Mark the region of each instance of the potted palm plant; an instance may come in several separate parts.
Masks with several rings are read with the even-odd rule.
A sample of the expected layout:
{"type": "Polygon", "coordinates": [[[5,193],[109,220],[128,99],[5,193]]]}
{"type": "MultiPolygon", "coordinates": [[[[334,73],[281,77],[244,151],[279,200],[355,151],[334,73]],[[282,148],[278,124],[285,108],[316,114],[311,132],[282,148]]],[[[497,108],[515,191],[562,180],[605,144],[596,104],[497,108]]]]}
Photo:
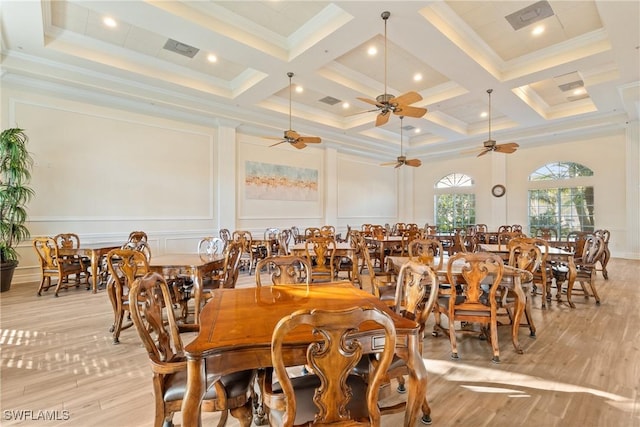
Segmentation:
{"type": "Polygon", "coordinates": [[[30,182],[33,160],[25,145],[29,140],[23,129],[11,128],[1,131],[0,136],[0,277],[1,293],[10,289],[12,277],[18,262],[18,254],[15,248],[20,242],[29,238],[30,234],[25,224],[27,217],[25,206],[34,194],[33,190],[26,185],[30,182]]]}

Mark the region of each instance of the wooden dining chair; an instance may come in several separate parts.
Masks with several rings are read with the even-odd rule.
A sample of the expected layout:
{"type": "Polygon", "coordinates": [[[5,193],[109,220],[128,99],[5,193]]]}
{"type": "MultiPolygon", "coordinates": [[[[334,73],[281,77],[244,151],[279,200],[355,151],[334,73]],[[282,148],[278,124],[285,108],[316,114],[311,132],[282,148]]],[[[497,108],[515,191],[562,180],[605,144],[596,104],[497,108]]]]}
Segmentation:
{"type": "Polygon", "coordinates": [[[320,228],[320,235],[323,237],[328,237],[334,239],[336,238],[336,231],[334,226],[330,225],[325,225],[320,228]]]}
{"type": "Polygon", "coordinates": [[[149,271],[149,266],[147,258],[143,252],[133,249],[115,249],[108,252],[106,257],[109,274],[109,279],[106,287],[107,293],[111,302],[114,316],[112,325],[109,330],[112,334],[113,344],[119,344],[119,338],[121,331],[127,329],[133,325],[133,323],[124,324],[125,315],[129,316],[130,311],[129,304],[129,294],[132,283],[136,278],[141,277],[149,271]]]}
{"type": "Polygon", "coordinates": [[[271,281],[273,285],[291,284],[311,284],[311,267],[307,259],[297,256],[289,255],[287,256],[273,256],[259,261],[256,270],[256,286],[261,288],[262,284],[261,273],[263,267],[268,267],[267,269],[270,273],[271,281]]]}
{"type": "Polygon", "coordinates": [[[240,269],[246,268],[251,275],[254,264],[253,237],[250,231],[243,230],[235,230],[232,234],[232,241],[238,243],[241,249],[240,269]]]}
{"type": "Polygon", "coordinates": [[[211,290],[220,288],[231,289],[235,288],[238,279],[240,267],[240,261],[242,253],[242,242],[234,241],[228,244],[224,252],[224,261],[222,269],[212,275],[209,281],[204,282],[202,285],[202,290],[206,300],[211,290]]]}
{"type": "Polygon", "coordinates": [[[225,249],[227,245],[232,239],[231,233],[228,229],[224,228],[219,230],[219,237],[223,240],[224,244],[224,246],[223,250],[225,249]]]}
{"type": "Polygon", "coordinates": [[[290,247],[292,240],[294,240],[292,232],[290,229],[283,229],[280,234],[278,240],[278,249],[276,253],[272,253],[272,255],[290,255],[290,247]]]}
{"type": "Polygon", "coordinates": [[[322,310],[298,311],[280,320],[274,329],[271,346],[271,351],[273,366],[278,382],[274,384],[272,370],[268,368],[261,384],[264,401],[271,425],[283,426],[332,425],[348,426],[357,425],[379,426],[381,414],[378,405],[379,390],[384,381],[395,350],[396,334],[393,322],[387,314],[375,308],[356,307],[346,310],[326,311],[322,310]],[[316,333],[318,340],[307,347],[306,362],[311,372],[306,375],[291,378],[282,355],[282,346],[291,333],[303,326],[310,326],[316,333]],[[363,323],[376,323],[384,333],[384,345],[379,361],[372,372],[368,383],[351,371],[363,355],[362,343],[354,337],[363,323]]]}
{"type": "Polygon", "coordinates": [[[201,239],[198,243],[197,248],[197,252],[200,256],[204,256],[211,257],[215,255],[222,254],[225,247],[225,243],[223,239],[218,237],[209,236],[201,239]]]}
{"type": "Polygon", "coordinates": [[[70,276],[74,276],[76,289],[80,286],[80,277],[84,270],[80,263],[71,258],[60,257],[58,251],[58,246],[53,238],[48,237],[33,238],[33,246],[38,258],[40,266],[42,279],[37,292],[37,296],[41,296],[42,291],[47,291],[52,285],[51,278],[56,278],[57,280],[54,296],[58,298],[60,289],[66,289],[71,285],[70,280],[70,276]]]}
{"type": "Polygon", "coordinates": [[[336,243],[333,238],[323,237],[310,237],[305,242],[305,251],[304,256],[311,267],[311,282],[324,281],[333,281],[336,276],[335,263],[336,243]]]}
{"type": "MultiPolygon", "coordinates": [[[[459,358],[457,346],[455,322],[477,323],[481,324],[481,332],[491,345],[493,354],[492,362],[499,363],[499,352],[497,328],[497,304],[496,295],[503,275],[504,265],[502,258],[498,255],[484,252],[472,253],[460,252],[449,258],[447,269],[448,283],[458,285],[452,286],[450,294],[440,294],[435,306],[436,324],[434,331],[445,330],[441,325],[441,315],[445,315],[448,320],[448,329],[452,352],[451,356],[454,360],[459,358]],[[454,273],[454,265],[462,263],[460,273],[454,273]],[[456,280],[459,275],[464,280],[456,280]]],[[[460,329],[461,332],[476,332],[468,329],[460,329]]]]}
{"type": "Polygon", "coordinates": [[[414,258],[422,263],[430,266],[436,271],[444,269],[444,254],[445,254],[442,242],[434,238],[424,238],[422,239],[414,239],[409,245],[408,256],[413,259],[414,258]]]}
{"type": "MultiPolygon", "coordinates": [[[[389,306],[394,306],[395,292],[396,278],[393,272],[384,270],[377,271],[374,267],[369,249],[364,238],[361,234],[359,237],[359,253],[364,261],[364,265],[368,272],[369,283],[370,291],[389,306]]],[[[361,273],[360,278],[361,282],[361,286],[364,290],[366,288],[362,282],[363,277],[361,273]]]]}
{"type": "MultiPolygon", "coordinates": [[[[174,413],[180,411],[187,386],[187,364],[180,333],[194,331],[195,325],[178,325],[173,308],[171,293],[165,280],[159,273],[149,273],[133,282],[130,292],[131,315],[137,331],[148,354],[153,374],[153,392],[155,399],[155,427],[171,425],[174,413]]],[[[202,400],[201,411],[206,412],[223,411],[217,426],[221,427],[226,424],[229,410],[243,427],[250,427],[253,418],[252,405],[253,387],[255,376],[255,371],[241,371],[220,377],[207,374],[206,392],[202,400]]]]}
{"type": "Polygon", "coordinates": [[[542,227],[535,229],[534,236],[542,239],[548,241],[553,241],[557,240],[557,232],[555,228],[545,227],[542,227]]]}
{"type": "Polygon", "coordinates": [[[314,237],[320,237],[322,236],[321,231],[321,229],[316,227],[307,227],[304,232],[303,239],[303,241],[314,237]]]}
{"type": "Polygon", "coordinates": [[[605,280],[608,280],[608,273],[607,266],[609,261],[611,257],[609,247],[610,235],[610,231],[605,229],[600,229],[595,231],[594,230],[594,234],[602,238],[604,244],[604,248],[603,253],[599,261],[600,265],[600,269],[597,271],[601,271],[602,274],[605,280]]]}
{"type": "MultiPolygon", "coordinates": [[[[420,343],[422,347],[426,323],[433,310],[438,295],[439,281],[435,272],[431,267],[417,261],[411,260],[401,266],[397,279],[394,309],[400,315],[414,321],[419,324],[421,337],[420,343]]],[[[410,374],[406,362],[395,354],[386,375],[387,384],[382,388],[380,398],[385,400],[386,396],[384,392],[389,389],[388,379],[396,378],[398,383],[397,390],[401,394],[406,393],[405,376],[410,374]]],[[[353,371],[366,380],[370,377],[372,367],[378,362],[379,358],[377,354],[371,354],[367,359],[363,357],[353,371]]],[[[387,406],[379,406],[382,415],[406,411],[406,400],[387,406]]],[[[425,397],[422,407],[423,414],[422,421],[425,425],[431,423],[430,408],[425,397]]]]}
{"type": "Polygon", "coordinates": [[[599,235],[589,235],[586,239],[583,246],[582,255],[575,258],[576,273],[577,272],[575,281],[580,283],[583,294],[586,299],[592,297],[595,299],[596,305],[600,305],[601,301],[596,286],[596,280],[597,264],[601,259],[604,253],[605,246],[604,241],[599,235]]]}
{"type": "MultiPolygon", "coordinates": [[[[510,241],[508,245],[509,253],[508,265],[530,273],[531,280],[528,280],[529,275],[521,275],[521,287],[525,296],[525,305],[524,312],[526,321],[530,331],[530,336],[535,337],[536,329],[533,321],[531,305],[531,295],[533,292],[535,274],[545,267],[546,257],[538,245],[538,239],[524,238],[515,238],[510,241]]],[[[502,286],[498,289],[500,294],[497,298],[498,308],[503,310],[508,316],[510,321],[513,322],[513,309],[517,298],[514,294],[513,287],[502,286]]],[[[507,280],[515,280],[512,276],[507,280]]]]}
{"type": "MultiPolygon", "coordinates": [[[[59,249],[76,249],[80,248],[80,239],[78,235],[74,233],[61,233],[53,237],[59,249]]],[[[73,255],[63,256],[69,259],[73,262],[80,264],[82,271],[80,278],[84,277],[87,289],[89,289],[90,285],[89,281],[91,268],[91,259],[86,256],[81,256],[77,254],[73,255]]]]}
{"type": "Polygon", "coordinates": [[[134,243],[134,244],[138,243],[142,241],[146,242],[148,241],[148,237],[145,231],[133,231],[129,233],[128,242],[134,243]]]}

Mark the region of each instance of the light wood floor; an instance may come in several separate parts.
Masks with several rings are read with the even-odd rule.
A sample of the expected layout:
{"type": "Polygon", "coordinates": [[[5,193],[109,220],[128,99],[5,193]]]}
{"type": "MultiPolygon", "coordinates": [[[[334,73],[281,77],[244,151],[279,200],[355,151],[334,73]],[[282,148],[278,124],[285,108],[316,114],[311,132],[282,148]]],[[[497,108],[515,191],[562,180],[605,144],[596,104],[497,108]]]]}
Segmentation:
{"type": "MultiPolygon", "coordinates": [[[[489,344],[471,335],[458,335],[460,360],[451,361],[448,338],[427,336],[424,343],[424,358],[430,381],[428,393],[434,426],[616,426],[640,426],[640,261],[613,259],[609,266],[609,280],[597,279],[602,305],[575,295],[576,309],[555,302],[546,310],[540,310],[540,296],[534,299],[534,317],[538,329],[537,338],[528,338],[528,329],[522,328],[520,339],[525,352],[522,356],[515,353],[509,339],[509,327],[500,327],[501,364],[492,364],[489,344]]],[[[0,297],[1,399],[0,425],[77,426],[151,426],[153,421],[153,399],[148,359],[133,328],[121,333],[121,344],[113,346],[108,329],[111,323],[111,306],[103,289],[96,296],[83,289],[64,291],[55,299],[52,291],[36,297],[37,284],[15,285],[0,297]],[[19,421],[11,420],[13,412],[22,410],[43,411],[68,411],[68,421],[19,421]]],[[[384,416],[382,426],[401,426],[403,414],[384,416]]],[[[239,286],[252,286],[253,280],[242,271],[239,286]]],[[[205,414],[204,425],[214,425],[216,416],[205,414]]],[[[231,416],[228,425],[238,425],[231,416]]],[[[177,415],[174,420],[178,426],[182,419],[177,415]]]]}

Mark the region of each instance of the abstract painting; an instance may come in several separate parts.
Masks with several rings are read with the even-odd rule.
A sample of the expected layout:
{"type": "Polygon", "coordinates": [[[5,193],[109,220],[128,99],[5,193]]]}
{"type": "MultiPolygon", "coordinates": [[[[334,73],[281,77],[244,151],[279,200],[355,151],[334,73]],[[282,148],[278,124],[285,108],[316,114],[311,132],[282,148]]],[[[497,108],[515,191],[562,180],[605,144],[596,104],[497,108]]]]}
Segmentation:
{"type": "Polygon", "coordinates": [[[245,162],[245,194],[247,199],[276,200],[301,201],[316,201],[318,198],[318,170],[312,169],[249,161],[245,162]]]}

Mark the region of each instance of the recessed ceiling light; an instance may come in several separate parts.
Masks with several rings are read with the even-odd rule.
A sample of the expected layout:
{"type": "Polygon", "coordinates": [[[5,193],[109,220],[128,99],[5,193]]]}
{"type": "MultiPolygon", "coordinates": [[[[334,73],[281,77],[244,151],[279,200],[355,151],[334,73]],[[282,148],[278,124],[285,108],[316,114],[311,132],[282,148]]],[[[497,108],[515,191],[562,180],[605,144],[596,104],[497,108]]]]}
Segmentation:
{"type": "Polygon", "coordinates": [[[423,77],[421,73],[416,73],[413,78],[413,80],[417,82],[417,81],[421,81],[423,77]]]}
{"type": "Polygon", "coordinates": [[[368,48],[367,52],[369,56],[375,56],[377,53],[377,48],[374,46],[372,46],[368,48]]]}
{"type": "Polygon", "coordinates": [[[537,36],[542,34],[545,31],[545,27],[543,25],[539,25],[534,28],[531,33],[533,36],[537,36]]]}
{"type": "Polygon", "coordinates": [[[345,102],[342,104],[342,108],[344,109],[348,109],[350,106],[351,105],[347,102],[345,102]]]}
{"type": "Polygon", "coordinates": [[[104,17],[103,20],[103,22],[107,27],[114,28],[118,25],[117,24],[116,20],[110,17],[104,17]]]}
{"type": "Polygon", "coordinates": [[[419,134],[421,131],[421,129],[419,128],[415,128],[414,131],[415,134],[419,134]]]}
{"type": "Polygon", "coordinates": [[[295,88],[296,93],[302,93],[304,90],[302,86],[297,85],[295,88]]]}
{"type": "Polygon", "coordinates": [[[488,115],[488,113],[486,112],[481,112],[480,117],[482,118],[486,118],[488,115]]]}
{"type": "Polygon", "coordinates": [[[578,88],[573,91],[573,95],[581,95],[586,93],[586,89],[583,87],[579,88],[578,88]]]}
{"type": "Polygon", "coordinates": [[[217,61],[217,56],[213,54],[209,54],[207,57],[207,60],[212,63],[218,62],[217,61]]]}

